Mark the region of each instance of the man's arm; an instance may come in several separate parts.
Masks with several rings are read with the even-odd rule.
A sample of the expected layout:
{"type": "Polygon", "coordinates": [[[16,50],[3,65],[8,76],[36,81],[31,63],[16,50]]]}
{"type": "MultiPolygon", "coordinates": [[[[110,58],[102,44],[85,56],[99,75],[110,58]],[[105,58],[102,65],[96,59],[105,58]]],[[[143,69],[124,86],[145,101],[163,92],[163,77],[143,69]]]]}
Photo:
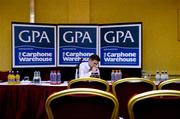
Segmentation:
{"type": "Polygon", "coordinates": [[[88,68],[86,63],[81,63],[79,67],[79,77],[90,77],[92,72],[93,71],[89,70],[89,68],[88,68]]]}

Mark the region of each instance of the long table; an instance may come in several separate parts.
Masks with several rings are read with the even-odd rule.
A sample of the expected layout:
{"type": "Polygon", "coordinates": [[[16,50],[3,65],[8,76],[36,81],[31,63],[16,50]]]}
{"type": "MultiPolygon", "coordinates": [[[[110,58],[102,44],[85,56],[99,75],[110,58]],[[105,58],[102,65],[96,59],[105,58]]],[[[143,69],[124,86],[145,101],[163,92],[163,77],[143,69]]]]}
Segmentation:
{"type": "MultiPolygon", "coordinates": [[[[45,108],[45,102],[48,96],[50,96],[52,93],[57,92],[62,90],[67,89],[67,81],[59,85],[51,85],[49,82],[45,81],[40,84],[36,85],[30,82],[28,82],[24,81],[26,82],[21,82],[21,84],[14,85],[10,85],[6,82],[0,83],[0,119],[48,119],[45,108]]],[[[111,88],[111,81],[108,81],[108,82],[111,88]]],[[[158,85],[158,82],[153,82],[157,85],[158,85]]]]}
{"type": "Polygon", "coordinates": [[[63,90],[67,88],[67,82],[65,82],[59,85],[51,85],[47,82],[42,82],[42,84],[38,85],[34,85],[33,83],[27,82],[21,82],[21,84],[15,85],[10,85],[6,82],[2,83],[0,83],[0,119],[48,119],[45,108],[45,102],[48,96],[55,92],[57,92],[63,90]]]}

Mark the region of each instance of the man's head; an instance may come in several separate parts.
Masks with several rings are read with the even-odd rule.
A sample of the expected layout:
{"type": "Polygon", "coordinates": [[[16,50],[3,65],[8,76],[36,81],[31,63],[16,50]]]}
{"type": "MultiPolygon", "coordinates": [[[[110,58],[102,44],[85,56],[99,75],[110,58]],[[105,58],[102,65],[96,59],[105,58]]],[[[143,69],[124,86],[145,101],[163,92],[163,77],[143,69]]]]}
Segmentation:
{"type": "Polygon", "coordinates": [[[94,54],[90,56],[89,59],[89,66],[92,67],[96,67],[98,64],[100,60],[99,56],[95,54],[94,54]]]}

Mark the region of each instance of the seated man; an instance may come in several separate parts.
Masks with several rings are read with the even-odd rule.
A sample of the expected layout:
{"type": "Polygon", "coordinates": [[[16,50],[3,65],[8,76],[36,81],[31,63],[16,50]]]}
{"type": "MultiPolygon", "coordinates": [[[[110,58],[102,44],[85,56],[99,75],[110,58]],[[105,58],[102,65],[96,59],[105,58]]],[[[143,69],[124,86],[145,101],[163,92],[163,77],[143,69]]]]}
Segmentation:
{"type": "Polygon", "coordinates": [[[98,66],[98,64],[100,60],[99,56],[95,54],[94,54],[90,56],[88,60],[88,62],[84,62],[80,64],[79,69],[79,75],[80,79],[82,77],[92,77],[90,76],[94,77],[94,76],[91,75],[95,74],[96,76],[95,77],[100,76],[100,72],[98,66]]]}

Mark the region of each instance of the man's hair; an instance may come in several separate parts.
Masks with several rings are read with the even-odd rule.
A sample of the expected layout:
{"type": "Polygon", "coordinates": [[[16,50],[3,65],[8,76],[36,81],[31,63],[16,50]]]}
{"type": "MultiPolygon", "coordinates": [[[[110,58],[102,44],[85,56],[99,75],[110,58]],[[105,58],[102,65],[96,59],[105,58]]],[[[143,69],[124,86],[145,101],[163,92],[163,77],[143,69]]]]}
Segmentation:
{"type": "Polygon", "coordinates": [[[100,57],[98,55],[94,54],[90,56],[89,59],[93,60],[100,61],[100,57]]]}

